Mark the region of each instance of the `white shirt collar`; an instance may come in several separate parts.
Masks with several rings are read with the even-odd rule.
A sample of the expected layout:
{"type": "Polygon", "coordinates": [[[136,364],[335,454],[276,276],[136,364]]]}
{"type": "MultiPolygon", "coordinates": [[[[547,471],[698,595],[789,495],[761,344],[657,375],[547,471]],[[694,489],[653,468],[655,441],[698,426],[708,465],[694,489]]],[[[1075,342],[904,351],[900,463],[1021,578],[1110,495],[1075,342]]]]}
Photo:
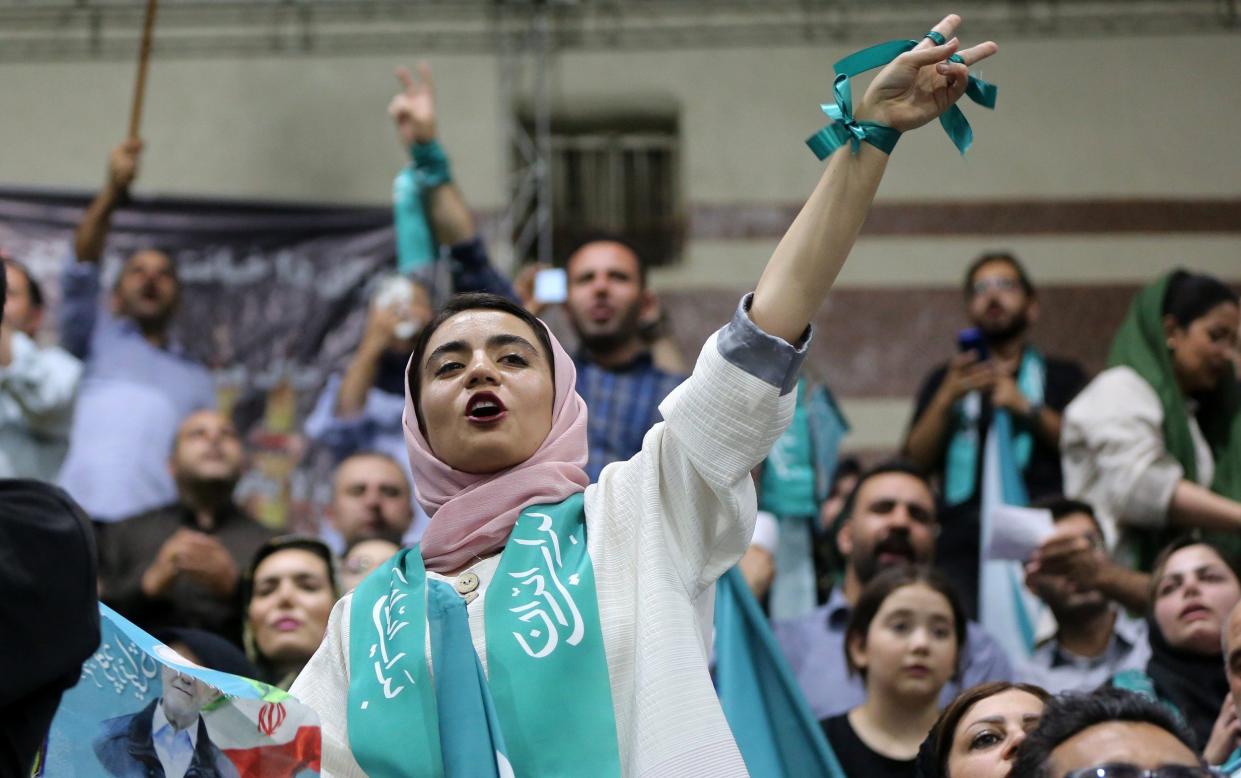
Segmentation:
{"type": "Polygon", "coordinates": [[[168,747],[179,734],[174,729],[164,713],[162,697],[155,706],[151,729],[153,746],[168,778],[181,778],[187,771],[197,747],[197,738],[199,727],[199,717],[185,730],[189,738],[191,747],[188,753],[176,753],[168,747]]]}

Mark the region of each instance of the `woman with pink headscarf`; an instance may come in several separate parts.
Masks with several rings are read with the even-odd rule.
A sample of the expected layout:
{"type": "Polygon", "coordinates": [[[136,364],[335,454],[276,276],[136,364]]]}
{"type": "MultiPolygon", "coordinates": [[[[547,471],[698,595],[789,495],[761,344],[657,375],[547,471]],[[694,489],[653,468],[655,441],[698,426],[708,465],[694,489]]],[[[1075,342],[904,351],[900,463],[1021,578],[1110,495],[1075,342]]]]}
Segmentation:
{"type": "MultiPolygon", "coordinates": [[[[422,332],[409,364],[404,425],[419,501],[432,520],[420,546],[397,554],[336,605],[323,644],[290,691],[319,712],[323,736],[323,775],[388,776],[747,775],[706,670],[714,583],[745,551],[753,529],[756,501],[749,470],[761,460],[792,418],[796,375],[810,339],[809,324],[851,249],[889,159],[884,151],[864,143],[834,153],[817,188],[775,251],[754,293],[745,296],[731,322],[706,341],[691,377],[662,403],[662,416],[634,458],[608,466],[594,485],[585,477],[587,409],[576,392],[573,362],[541,322],[501,298],[478,294],[454,298],[422,332]]],[[[934,30],[949,40],[937,47],[930,38],[882,69],[857,107],[855,118],[906,132],[935,119],[965,93],[968,66],[996,51],[993,42],[959,51],[953,32],[961,19],[949,15],[934,30]]]]}

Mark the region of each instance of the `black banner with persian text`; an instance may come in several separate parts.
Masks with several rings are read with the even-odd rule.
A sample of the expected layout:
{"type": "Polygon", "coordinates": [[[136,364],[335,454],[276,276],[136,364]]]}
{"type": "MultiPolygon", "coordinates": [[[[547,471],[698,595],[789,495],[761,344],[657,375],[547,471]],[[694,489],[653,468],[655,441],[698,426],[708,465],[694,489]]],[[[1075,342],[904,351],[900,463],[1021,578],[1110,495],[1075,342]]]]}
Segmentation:
{"type": "MultiPolygon", "coordinates": [[[[319,508],[328,498],[330,460],[326,451],[318,451],[302,436],[301,427],[330,372],[341,368],[361,337],[372,281],[396,270],[390,209],[273,204],[163,197],[134,199],[115,213],[104,259],[104,284],[108,289],[123,259],[139,248],[160,248],[174,257],[182,283],[182,300],[173,330],[174,340],[214,372],[220,409],[232,414],[247,440],[252,462],[240,488],[242,500],[264,523],[276,528],[314,530],[319,508]]],[[[72,233],[90,196],[86,193],[0,188],[0,247],[27,265],[41,284],[47,301],[41,340],[55,342],[62,267],[72,260],[72,233]]]]}

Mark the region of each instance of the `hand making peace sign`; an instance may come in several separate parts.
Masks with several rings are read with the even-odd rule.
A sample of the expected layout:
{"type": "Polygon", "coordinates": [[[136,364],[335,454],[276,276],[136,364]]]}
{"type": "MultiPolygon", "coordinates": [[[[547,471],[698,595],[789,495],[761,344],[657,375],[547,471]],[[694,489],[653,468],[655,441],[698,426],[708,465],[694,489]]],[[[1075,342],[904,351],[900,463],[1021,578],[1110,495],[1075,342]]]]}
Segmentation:
{"type": "Polygon", "coordinates": [[[958,52],[959,42],[953,35],[962,18],[951,13],[931,29],[942,35],[947,42],[937,47],[930,38],[923,38],[915,48],[897,57],[874,78],[855,114],[859,120],[871,121],[903,132],[917,128],[937,118],[964,95],[968,81],[968,68],[999,50],[994,42],[988,41],[958,52]],[[948,61],[953,54],[958,54],[963,62],[948,61]]]}
{"type": "Polygon", "coordinates": [[[395,120],[399,136],[403,144],[407,147],[415,143],[425,143],[435,139],[436,135],[434,92],[430,67],[426,62],[420,62],[417,66],[417,76],[404,66],[396,69],[396,75],[403,87],[403,91],[392,98],[388,108],[389,115],[395,120]]]}

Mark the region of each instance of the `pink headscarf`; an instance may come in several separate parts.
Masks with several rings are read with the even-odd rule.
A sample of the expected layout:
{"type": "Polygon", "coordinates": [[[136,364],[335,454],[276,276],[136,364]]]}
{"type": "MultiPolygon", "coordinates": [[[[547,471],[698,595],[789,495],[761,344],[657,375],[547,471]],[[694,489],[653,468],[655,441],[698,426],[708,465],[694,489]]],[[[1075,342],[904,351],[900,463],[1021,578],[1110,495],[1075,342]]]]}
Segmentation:
{"type": "Polygon", "coordinates": [[[587,413],[584,401],[576,391],[576,370],[572,360],[549,329],[554,369],[555,393],[551,428],[545,440],[529,459],[508,469],[490,474],[472,474],[454,469],[437,458],[419,428],[407,380],[403,423],[418,502],[432,519],[422,539],[420,548],[426,568],[442,573],[460,569],[478,557],[485,556],[503,547],[522,509],[531,505],[557,503],[585,489],[589,480],[583,468],[588,460],[587,413]]]}

